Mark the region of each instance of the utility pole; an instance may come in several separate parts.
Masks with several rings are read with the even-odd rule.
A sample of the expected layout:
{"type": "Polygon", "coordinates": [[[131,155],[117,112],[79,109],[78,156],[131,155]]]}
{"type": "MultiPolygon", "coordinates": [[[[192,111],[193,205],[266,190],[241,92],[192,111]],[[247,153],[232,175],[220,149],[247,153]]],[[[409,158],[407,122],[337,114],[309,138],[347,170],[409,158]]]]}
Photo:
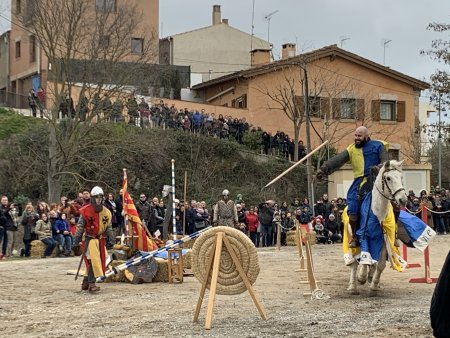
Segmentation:
{"type": "Polygon", "coordinates": [[[441,161],[442,153],[442,144],[441,123],[441,93],[439,93],[438,102],[438,184],[441,189],[442,187],[442,159],[441,161]]]}
{"type": "MultiPolygon", "coordinates": [[[[306,128],[306,146],[307,154],[311,153],[311,148],[310,125],[310,119],[309,94],[308,81],[307,66],[306,61],[303,67],[304,74],[304,104],[305,108],[306,128]]],[[[312,166],[311,157],[308,157],[307,160],[306,169],[307,175],[308,197],[310,205],[313,206],[314,204],[314,192],[312,182],[312,166]]],[[[314,215],[314,207],[313,210],[314,215]]]]}

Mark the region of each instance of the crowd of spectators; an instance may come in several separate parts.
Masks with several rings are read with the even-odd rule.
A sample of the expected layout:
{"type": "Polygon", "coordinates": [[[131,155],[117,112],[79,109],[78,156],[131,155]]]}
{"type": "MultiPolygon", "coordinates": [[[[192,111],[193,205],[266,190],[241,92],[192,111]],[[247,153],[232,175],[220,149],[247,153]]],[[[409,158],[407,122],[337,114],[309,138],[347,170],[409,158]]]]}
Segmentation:
{"type": "MultiPolygon", "coordinates": [[[[24,257],[30,257],[31,243],[35,239],[43,242],[46,248],[43,257],[49,257],[56,248],[60,257],[72,255],[72,236],[75,232],[80,208],[90,202],[90,190],[84,190],[72,201],[63,195],[59,204],[50,204],[40,201],[34,205],[30,202],[23,205],[10,203],[7,196],[1,196],[0,217],[0,259],[5,259],[15,252],[24,257]],[[22,226],[23,246],[19,245],[18,230],[22,226]]],[[[312,206],[307,197],[289,202],[277,203],[271,199],[257,205],[247,205],[240,194],[235,201],[238,214],[238,228],[247,234],[257,247],[267,247],[277,244],[277,231],[281,228],[281,245],[286,245],[286,233],[295,226],[296,221],[308,231],[315,231],[317,242],[324,243],[336,243],[342,241],[343,228],[342,215],[347,201],[342,197],[330,199],[327,194],[323,194],[312,206]]],[[[446,235],[450,229],[450,191],[436,186],[428,193],[422,189],[417,196],[412,189],[408,193],[407,211],[421,217],[422,206],[427,208],[429,225],[439,234],[446,235]]],[[[175,200],[177,234],[189,234],[204,228],[212,224],[212,214],[205,202],[193,200],[189,202],[175,200]]],[[[164,231],[163,224],[166,217],[166,208],[165,201],[156,197],[150,199],[142,192],[134,203],[144,225],[153,237],[161,237],[164,231]]],[[[105,196],[104,205],[112,212],[112,226],[118,237],[125,231],[122,209],[122,195],[115,196],[111,191],[105,196]]],[[[169,225],[169,232],[173,229],[169,225]]],[[[173,224],[170,220],[167,224],[173,224]]]]}
{"type": "MultiPolygon", "coordinates": [[[[277,156],[292,160],[294,159],[294,142],[288,135],[281,131],[272,134],[249,124],[245,118],[238,118],[227,115],[209,113],[203,109],[178,108],[174,105],[170,105],[161,100],[155,104],[149,105],[143,96],[139,99],[132,95],[124,102],[120,99],[113,100],[106,94],[101,97],[96,93],[90,101],[86,96],[81,96],[76,107],[70,95],[66,94],[59,99],[59,118],[75,118],[78,114],[79,121],[85,121],[89,113],[96,117],[114,123],[127,123],[143,128],[175,129],[193,133],[206,135],[222,139],[231,139],[243,145],[245,133],[257,133],[256,139],[258,140],[262,154],[277,156]]],[[[45,93],[41,87],[36,94],[32,88],[28,96],[29,105],[34,117],[38,108],[43,118],[45,102],[45,93]]],[[[299,141],[299,160],[306,155],[306,149],[302,141],[299,141]]]]}
{"type": "Polygon", "coordinates": [[[439,235],[446,235],[450,230],[450,193],[448,189],[437,186],[435,187],[431,187],[430,193],[423,189],[422,189],[417,196],[413,190],[409,190],[408,194],[407,211],[415,215],[420,218],[422,217],[421,212],[423,207],[427,208],[428,220],[428,225],[434,229],[439,235]]]}

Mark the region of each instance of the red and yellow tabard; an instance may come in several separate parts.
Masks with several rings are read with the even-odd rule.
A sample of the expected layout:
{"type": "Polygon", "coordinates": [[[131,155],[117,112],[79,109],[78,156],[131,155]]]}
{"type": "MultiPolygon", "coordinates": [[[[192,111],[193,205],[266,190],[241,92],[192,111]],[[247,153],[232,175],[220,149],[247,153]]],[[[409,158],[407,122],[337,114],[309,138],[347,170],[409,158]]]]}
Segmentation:
{"type": "Polygon", "coordinates": [[[79,210],[81,215],[82,215],[85,222],[85,234],[90,237],[98,237],[98,235],[104,234],[108,225],[111,223],[112,216],[110,211],[104,207],[101,212],[97,213],[92,205],[88,204],[79,210]]]}

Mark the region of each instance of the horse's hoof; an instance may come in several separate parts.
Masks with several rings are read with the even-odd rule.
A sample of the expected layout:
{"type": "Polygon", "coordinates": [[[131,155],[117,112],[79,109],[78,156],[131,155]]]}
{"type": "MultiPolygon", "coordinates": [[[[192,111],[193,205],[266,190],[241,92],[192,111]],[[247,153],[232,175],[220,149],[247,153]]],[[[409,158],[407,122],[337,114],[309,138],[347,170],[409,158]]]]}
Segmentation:
{"type": "Polygon", "coordinates": [[[359,292],[356,287],[348,287],[347,290],[352,295],[359,295],[359,292]]]}
{"type": "Polygon", "coordinates": [[[357,279],[357,280],[360,285],[364,285],[367,281],[366,279],[360,278],[362,279],[358,278],[357,279]]]}

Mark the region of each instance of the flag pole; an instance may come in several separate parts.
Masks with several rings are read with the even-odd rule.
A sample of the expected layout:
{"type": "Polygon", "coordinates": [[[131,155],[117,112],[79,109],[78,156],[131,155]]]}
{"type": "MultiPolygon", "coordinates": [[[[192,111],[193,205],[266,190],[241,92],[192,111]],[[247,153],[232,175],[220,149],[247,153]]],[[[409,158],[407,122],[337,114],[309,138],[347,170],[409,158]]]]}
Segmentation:
{"type": "Polygon", "coordinates": [[[172,210],[173,208],[172,213],[173,233],[173,240],[175,241],[177,238],[176,217],[175,200],[175,166],[174,168],[175,161],[173,158],[171,161],[172,181],[172,210]]]}
{"type": "Polygon", "coordinates": [[[304,157],[290,167],[267,184],[266,184],[264,188],[265,188],[276,182],[276,181],[282,177],[297,166],[298,165],[303,162],[310,157],[316,152],[320,149],[327,144],[328,144],[328,140],[327,140],[317,147],[304,157]]]}
{"type": "Polygon", "coordinates": [[[184,205],[183,220],[183,235],[185,235],[186,231],[186,210],[187,192],[187,171],[185,171],[184,174],[185,174],[184,181],[184,194],[183,201],[184,205]]]}
{"type": "MultiPolygon", "coordinates": [[[[125,235],[128,241],[130,241],[130,237],[132,241],[128,243],[128,244],[132,251],[134,246],[133,229],[131,229],[131,237],[130,236],[130,230],[128,224],[128,215],[125,211],[125,208],[123,207],[124,217],[125,233],[125,235]]],[[[125,194],[128,188],[128,182],[125,189],[122,189],[122,198],[123,206],[124,206],[126,201],[125,200],[125,194]]],[[[123,180],[127,182],[127,173],[127,169],[123,168],[123,180]]]]}

